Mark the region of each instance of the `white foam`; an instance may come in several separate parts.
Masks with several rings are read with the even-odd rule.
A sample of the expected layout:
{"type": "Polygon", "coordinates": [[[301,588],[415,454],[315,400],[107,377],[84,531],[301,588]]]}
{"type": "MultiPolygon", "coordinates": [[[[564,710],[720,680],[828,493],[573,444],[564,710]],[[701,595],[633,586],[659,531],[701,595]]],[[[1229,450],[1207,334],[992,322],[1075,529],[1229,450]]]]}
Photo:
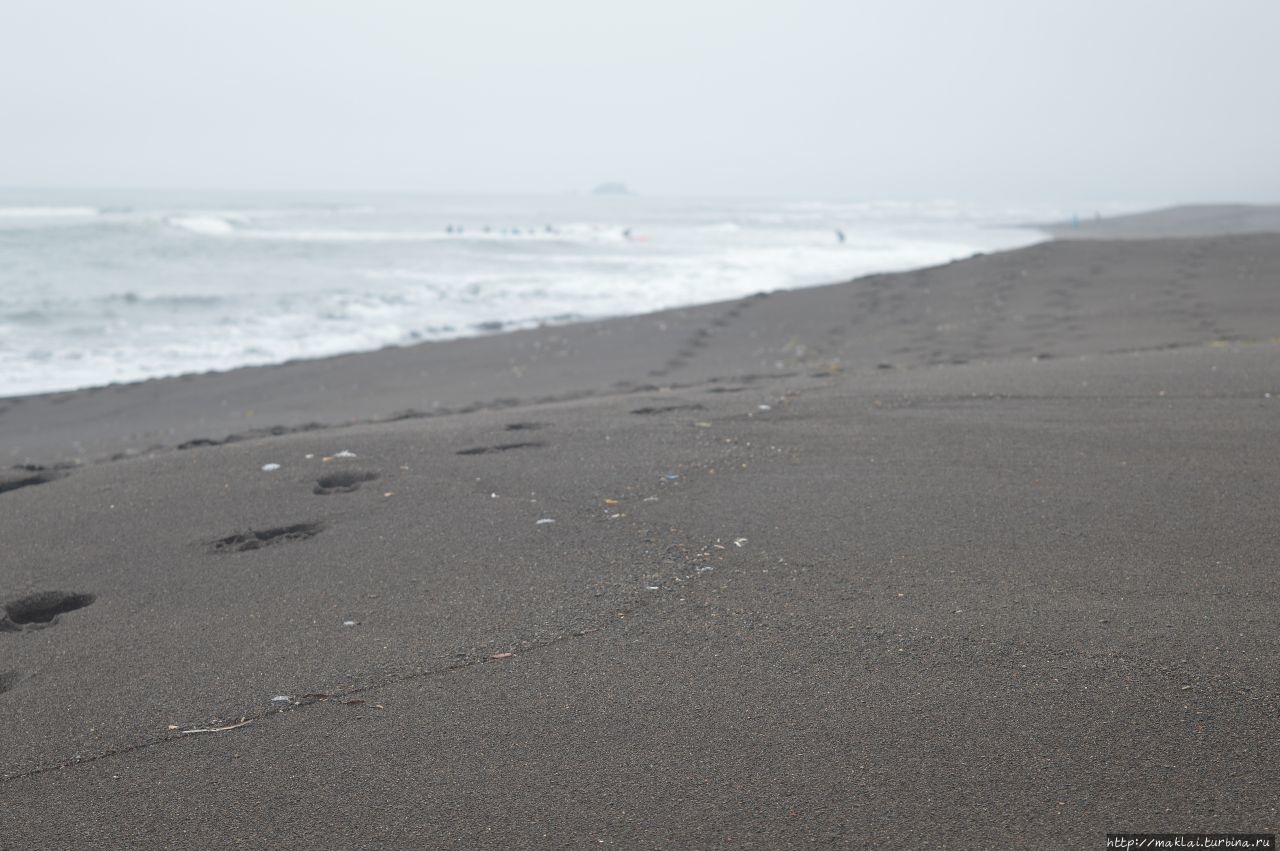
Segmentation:
{"type": "Polygon", "coordinates": [[[194,233],[206,235],[226,235],[234,233],[236,229],[235,225],[229,218],[203,215],[185,216],[171,217],[166,220],[166,224],[194,233]]]}

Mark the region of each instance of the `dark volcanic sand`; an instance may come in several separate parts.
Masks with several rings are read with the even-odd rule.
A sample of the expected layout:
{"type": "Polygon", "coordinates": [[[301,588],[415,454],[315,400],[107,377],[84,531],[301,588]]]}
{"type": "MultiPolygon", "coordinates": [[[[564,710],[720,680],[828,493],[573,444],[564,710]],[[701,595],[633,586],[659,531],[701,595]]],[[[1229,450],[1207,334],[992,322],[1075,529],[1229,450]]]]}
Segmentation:
{"type": "Polygon", "coordinates": [[[1278,831],[1280,549],[1280,236],[1052,243],[915,272],[651,316],[0,403],[0,456],[45,468],[0,473],[0,705],[0,847],[556,847],[1102,847],[1106,831],[1278,831]],[[289,433],[306,422],[354,424],[289,433]]]}
{"type": "Polygon", "coordinates": [[[1104,217],[1081,216],[1075,222],[1061,222],[1036,227],[1058,239],[1110,239],[1191,238],[1264,233],[1280,233],[1280,205],[1236,204],[1201,204],[1177,206],[1148,212],[1104,217]]]}

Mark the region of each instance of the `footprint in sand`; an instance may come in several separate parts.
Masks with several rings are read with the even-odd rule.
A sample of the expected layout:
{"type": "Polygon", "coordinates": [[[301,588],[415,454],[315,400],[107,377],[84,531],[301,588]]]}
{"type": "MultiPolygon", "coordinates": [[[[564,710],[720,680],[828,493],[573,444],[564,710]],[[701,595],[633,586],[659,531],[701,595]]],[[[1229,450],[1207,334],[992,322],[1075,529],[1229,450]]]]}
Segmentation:
{"type": "Polygon", "coordinates": [[[703,410],[705,406],[695,403],[689,403],[685,404],[677,404],[662,406],[654,406],[644,407],[632,410],[629,414],[636,415],[653,415],[671,412],[682,411],[703,410]]]}
{"type": "Polygon", "coordinates": [[[217,554],[249,551],[291,542],[305,540],[318,534],[324,529],[324,524],[319,522],[307,522],[263,530],[251,530],[211,541],[206,544],[209,552],[217,554]]]}
{"type": "Polygon", "coordinates": [[[324,476],[318,480],[313,492],[318,495],[328,495],[338,493],[349,493],[358,490],[363,483],[379,479],[379,474],[371,471],[344,471],[324,476]]]}
{"type": "Polygon", "coordinates": [[[467,456],[497,453],[520,449],[533,448],[542,448],[545,444],[541,442],[532,441],[530,442],[524,442],[476,447],[460,450],[455,454],[467,456]]]}
{"type": "Polygon", "coordinates": [[[14,473],[0,473],[0,494],[26,487],[38,485],[53,481],[61,477],[60,473],[37,469],[19,468],[20,472],[14,473]]]}
{"type": "Polygon", "coordinates": [[[0,632],[43,628],[57,623],[60,615],[88,606],[96,599],[95,595],[83,593],[71,593],[58,591],[42,591],[13,600],[0,607],[0,632]]]}

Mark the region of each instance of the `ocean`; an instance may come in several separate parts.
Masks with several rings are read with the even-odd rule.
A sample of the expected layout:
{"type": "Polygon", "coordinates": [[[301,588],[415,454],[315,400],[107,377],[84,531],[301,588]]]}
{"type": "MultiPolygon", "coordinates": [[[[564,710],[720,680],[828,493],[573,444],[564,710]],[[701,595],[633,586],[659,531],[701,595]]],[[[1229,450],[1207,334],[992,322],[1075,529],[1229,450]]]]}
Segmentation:
{"type": "Polygon", "coordinates": [[[765,291],[844,281],[867,273],[901,270],[1034,243],[1043,237],[1015,223],[1066,218],[1071,213],[1050,207],[978,206],[945,201],[852,203],[579,195],[536,197],[242,193],[47,191],[0,191],[0,396],[30,394],[357,351],[579,320],[639,313],[765,291]]]}

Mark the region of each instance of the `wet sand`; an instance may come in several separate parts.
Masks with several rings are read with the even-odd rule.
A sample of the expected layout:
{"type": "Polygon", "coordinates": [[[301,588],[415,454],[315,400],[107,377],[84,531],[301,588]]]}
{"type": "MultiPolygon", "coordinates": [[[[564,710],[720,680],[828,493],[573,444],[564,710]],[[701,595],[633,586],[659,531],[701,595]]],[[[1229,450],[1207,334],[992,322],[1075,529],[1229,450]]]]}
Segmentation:
{"type": "Polygon", "coordinates": [[[0,599],[10,604],[0,626],[0,805],[4,847],[219,847],[291,841],[310,847],[1101,847],[1106,831],[1277,831],[1277,733],[1280,459],[1280,234],[1057,242],[930,269],[647,316],[0,403],[0,599]]]}

